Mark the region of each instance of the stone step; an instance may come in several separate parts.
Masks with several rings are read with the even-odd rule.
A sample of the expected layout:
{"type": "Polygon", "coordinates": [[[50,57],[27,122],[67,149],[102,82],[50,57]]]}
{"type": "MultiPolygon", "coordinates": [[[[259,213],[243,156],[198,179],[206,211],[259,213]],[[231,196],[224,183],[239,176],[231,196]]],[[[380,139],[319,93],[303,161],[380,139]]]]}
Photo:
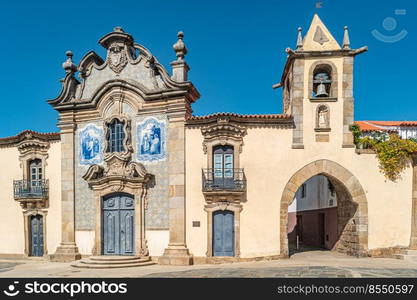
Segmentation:
{"type": "Polygon", "coordinates": [[[87,264],[91,264],[95,265],[104,264],[111,265],[113,264],[118,265],[135,263],[139,263],[151,261],[150,260],[149,258],[141,258],[129,260],[97,260],[87,259],[89,258],[81,260],[80,259],[80,263],[87,264]]]}
{"type": "Polygon", "coordinates": [[[88,257],[89,260],[102,262],[103,261],[114,261],[116,262],[121,261],[119,262],[126,261],[134,261],[140,259],[148,259],[149,261],[149,257],[128,256],[112,256],[105,255],[101,256],[92,256],[88,257]]]}
{"type": "Polygon", "coordinates": [[[402,253],[400,254],[411,255],[417,255],[417,250],[404,250],[400,252],[402,253]]]}
{"type": "Polygon", "coordinates": [[[134,262],[126,264],[104,264],[106,263],[100,264],[87,264],[79,262],[74,263],[70,266],[78,268],[95,269],[103,269],[118,268],[122,268],[137,267],[154,265],[155,263],[151,261],[146,261],[148,262],[134,262]]]}
{"type": "Polygon", "coordinates": [[[417,254],[415,255],[401,254],[397,254],[393,256],[397,259],[412,261],[416,261],[417,263],[417,254]]]}
{"type": "Polygon", "coordinates": [[[97,269],[114,268],[120,268],[133,267],[146,266],[156,264],[151,261],[150,257],[126,256],[90,256],[92,257],[85,258],[78,261],[74,262],[71,266],[78,268],[93,268],[97,269]]]}

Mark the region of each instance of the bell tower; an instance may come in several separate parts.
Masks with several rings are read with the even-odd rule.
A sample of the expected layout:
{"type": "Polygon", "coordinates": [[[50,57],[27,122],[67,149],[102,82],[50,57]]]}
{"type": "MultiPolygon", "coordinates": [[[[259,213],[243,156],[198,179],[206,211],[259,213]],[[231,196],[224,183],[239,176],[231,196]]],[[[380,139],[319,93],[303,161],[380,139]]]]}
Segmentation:
{"type": "Polygon", "coordinates": [[[283,112],[294,116],[294,123],[292,149],[304,149],[310,145],[320,147],[327,143],[331,143],[334,148],[335,142],[340,147],[347,148],[354,147],[352,135],[349,128],[354,121],[353,72],[354,56],[367,51],[367,47],[356,49],[351,49],[348,29],[345,25],[342,47],[341,47],[316,13],[304,38],[300,27],[298,30],[297,42],[295,50],[288,48],[286,50],[288,57],[280,82],[272,87],[283,87],[283,112]]]}

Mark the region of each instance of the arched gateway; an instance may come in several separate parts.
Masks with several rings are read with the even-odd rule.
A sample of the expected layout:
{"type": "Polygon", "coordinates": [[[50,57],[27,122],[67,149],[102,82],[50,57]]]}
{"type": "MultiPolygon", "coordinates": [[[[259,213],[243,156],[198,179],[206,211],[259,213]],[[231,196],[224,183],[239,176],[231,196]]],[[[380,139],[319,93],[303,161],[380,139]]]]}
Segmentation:
{"type": "Polygon", "coordinates": [[[338,223],[337,228],[337,232],[339,239],[333,249],[337,251],[357,256],[365,256],[368,248],[368,210],[366,196],[364,191],[358,179],[349,171],[337,163],[324,159],[312,162],[296,172],[287,183],[284,189],[281,200],[280,223],[280,252],[284,257],[289,255],[287,231],[288,211],[288,207],[294,200],[295,195],[299,187],[306,181],[313,176],[321,174],[326,176],[334,186],[338,198],[337,219],[338,223]]]}

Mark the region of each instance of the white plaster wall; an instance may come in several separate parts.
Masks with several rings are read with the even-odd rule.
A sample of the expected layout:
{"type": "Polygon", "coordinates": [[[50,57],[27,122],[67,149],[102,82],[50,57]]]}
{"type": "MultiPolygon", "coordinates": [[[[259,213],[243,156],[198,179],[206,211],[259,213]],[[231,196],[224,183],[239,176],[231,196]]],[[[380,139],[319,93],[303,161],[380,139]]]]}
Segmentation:
{"type": "Polygon", "coordinates": [[[169,240],[169,230],[147,230],[146,233],[146,237],[150,256],[162,256],[162,255],[164,251],[168,246],[169,240]]]}
{"type": "Polygon", "coordinates": [[[417,127],[401,127],[397,128],[399,135],[404,139],[415,138],[413,139],[417,138],[417,127]]]}
{"type": "Polygon", "coordinates": [[[0,148],[0,164],[1,168],[0,173],[0,204],[2,217],[0,223],[0,254],[23,254],[25,245],[24,242],[24,220],[21,206],[14,200],[13,193],[13,179],[22,179],[23,175],[18,158],[19,154],[18,150],[14,146],[9,148],[0,148]]]}
{"type": "Polygon", "coordinates": [[[83,230],[77,230],[75,233],[76,244],[77,244],[79,251],[82,255],[92,255],[92,250],[94,246],[95,235],[95,231],[83,230]]]}
{"type": "Polygon", "coordinates": [[[306,188],[306,194],[304,198],[302,196],[301,187],[297,190],[296,195],[294,200],[288,208],[288,212],[304,211],[309,210],[321,209],[333,207],[337,206],[337,198],[336,193],[332,196],[328,186],[328,180],[326,176],[320,175],[316,175],[309,179],[305,182],[306,188]],[[333,205],[330,205],[330,200],[333,199],[333,205]]]}

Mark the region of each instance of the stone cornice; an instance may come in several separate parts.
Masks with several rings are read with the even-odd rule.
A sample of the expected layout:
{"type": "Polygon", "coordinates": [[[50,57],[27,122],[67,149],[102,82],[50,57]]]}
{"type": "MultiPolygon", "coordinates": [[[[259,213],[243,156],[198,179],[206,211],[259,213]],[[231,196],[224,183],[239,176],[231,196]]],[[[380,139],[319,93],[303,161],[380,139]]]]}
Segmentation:
{"type": "Polygon", "coordinates": [[[70,91],[69,93],[70,88],[65,86],[66,82],[70,86],[71,81],[67,79],[63,81],[64,86],[60,95],[56,99],[48,100],[48,103],[52,105],[57,111],[63,111],[83,109],[93,109],[97,107],[99,101],[106,92],[115,87],[120,87],[124,89],[130,90],[137,94],[147,102],[164,99],[175,99],[183,96],[187,101],[190,104],[196,101],[200,96],[199,92],[196,89],[191,82],[181,83],[182,87],[174,89],[165,89],[150,91],[140,84],[136,82],[127,81],[118,79],[109,80],[98,89],[90,99],[76,99],[72,97],[70,91]]]}
{"type": "Polygon", "coordinates": [[[204,116],[189,116],[186,122],[187,126],[192,127],[197,126],[197,127],[209,125],[219,123],[224,120],[231,124],[236,124],[244,126],[276,126],[284,128],[293,128],[293,118],[291,115],[279,114],[273,114],[251,115],[243,115],[232,113],[218,113],[204,116]]]}
{"type": "Polygon", "coordinates": [[[60,141],[60,133],[41,133],[34,131],[29,130],[25,130],[18,134],[19,135],[4,138],[0,138],[0,148],[14,146],[21,147],[22,149],[33,144],[42,144],[48,143],[52,141],[60,141]]]}
{"type": "Polygon", "coordinates": [[[288,55],[287,60],[285,64],[283,73],[282,74],[281,79],[279,83],[273,85],[273,88],[277,88],[283,86],[286,78],[295,59],[316,58],[336,57],[351,56],[355,56],[365,52],[369,49],[365,46],[357,49],[342,49],[338,50],[316,51],[310,51],[294,50],[287,47],[286,52],[288,55]]]}

